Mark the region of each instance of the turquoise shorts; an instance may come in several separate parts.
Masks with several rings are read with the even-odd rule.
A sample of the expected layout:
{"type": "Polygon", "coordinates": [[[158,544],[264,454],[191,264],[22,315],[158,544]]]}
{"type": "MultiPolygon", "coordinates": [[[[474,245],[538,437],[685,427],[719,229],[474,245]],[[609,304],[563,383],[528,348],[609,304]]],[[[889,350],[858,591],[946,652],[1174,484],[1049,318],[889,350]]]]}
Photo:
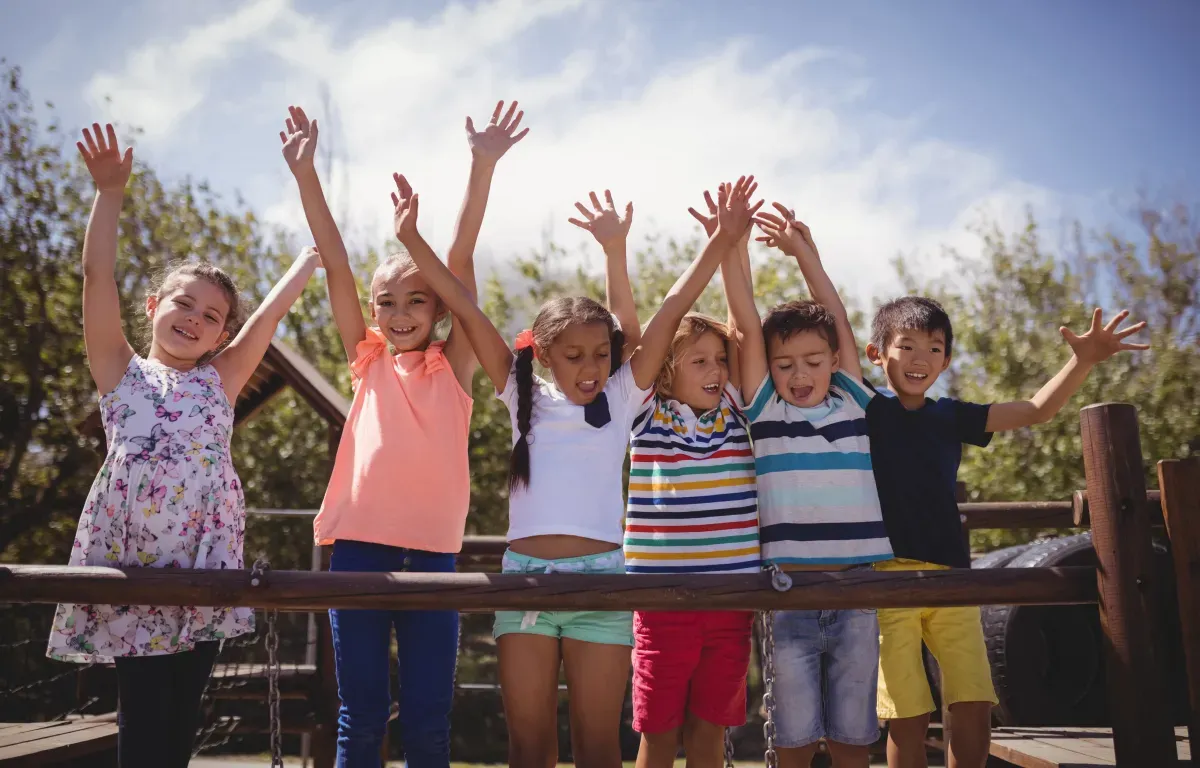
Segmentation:
{"type": "MultiPolygon", "coordinates": [[[[509,634],[532,634],[602,644],[633,646],[632,612],[580,611],[497,611],[494,627],[494,637],[509,634]]],[[[612,551],[588,556],[547,560],[514,553],[510,550],[505,553],[502,564],[502,573],[554,573],[625,574],[623,550],[617,549],[612,551]]]]}

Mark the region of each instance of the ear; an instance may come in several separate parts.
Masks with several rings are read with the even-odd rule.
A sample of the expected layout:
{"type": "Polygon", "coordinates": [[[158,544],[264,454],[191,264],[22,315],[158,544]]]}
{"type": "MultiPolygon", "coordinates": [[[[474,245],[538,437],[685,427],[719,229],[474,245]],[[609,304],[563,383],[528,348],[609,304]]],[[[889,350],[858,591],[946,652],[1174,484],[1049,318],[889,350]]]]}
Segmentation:
{"type": "Polygon", "coordinates": [[[155,315],[159,301],[158,297],[154,294],[147,296],[145,304],[145,310],[146,316],[152,320],[155,315]]]}
{"type": "Polygon", "coordinates": [[[537,360],[543,367],[550,368],[550,361],[548,351],[541,348],[534,344],[534,353],[537,360]]]}
{"type": "Polygon", "coordinates": [[[228,330],[223,330],[217,339],[214,349],[220,347],[229,338],[230,334],[228,330]]]}
{"type": "Polygon", "coordinates": [[[951,356],[946,356],[944,360],[943,365],[941,369],[943,372],[947,370],[951,363],[951,356]]]}
{"type": "Polygon", "coordinates": [[[833,352],[832,366],[831,369],[832,373],[838,372],[840,368],[840,352],[833,352]]]}
{"type": "Polygon", "coordinates": [[[868,343],[866,346],[866,354],[869,361],[874,365],[879,366],[883,366],[883,358],[882,351],[874,343],[868,343]]]}
{"type": "Polygon", "coordinates": [[[369,303],[370,317],[372,321],[376,321],[376,310],[375,305],[373,300],[369,303]]]}

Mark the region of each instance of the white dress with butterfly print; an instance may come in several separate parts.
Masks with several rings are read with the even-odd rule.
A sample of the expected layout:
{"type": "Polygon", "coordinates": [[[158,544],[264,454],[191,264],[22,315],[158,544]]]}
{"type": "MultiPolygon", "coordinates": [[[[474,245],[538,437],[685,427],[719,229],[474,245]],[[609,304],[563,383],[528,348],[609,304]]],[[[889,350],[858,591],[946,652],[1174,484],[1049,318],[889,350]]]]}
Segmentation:
{"type": "MultiPolygon", "coordinates": [[[[182,372],[135,355],[116,389],[101,398],[100,405],[108,446],[107,457],[91,488],[79,523],[69,565],[219,569],[243,569],[245,506],[241,485],[229,457],[234,414],[215,368],[209,365],[182,372]]],[[[253,631],[253,611],[247,608],[65,604],[57,607],[47,653],[52,658],[82,662],[106,662],[115,657],[158,655],[193,649],[195,642],[218,640],[253,631]]]]}

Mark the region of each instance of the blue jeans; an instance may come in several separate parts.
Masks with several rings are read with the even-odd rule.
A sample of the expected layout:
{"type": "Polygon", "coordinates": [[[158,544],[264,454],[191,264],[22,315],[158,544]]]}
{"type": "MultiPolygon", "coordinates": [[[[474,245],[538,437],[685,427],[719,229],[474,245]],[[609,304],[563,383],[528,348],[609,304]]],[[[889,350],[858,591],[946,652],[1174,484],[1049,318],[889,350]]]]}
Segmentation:
{"type": "MultiPolygon", "coordinates": [[[[457,611],[402,611],[334,609],[330,612],[340,704],[336,768],[378,768],[391,705],[389,662],[390,634],[394,625],[397,637],[400,690],[399,724],[408,768],[449,768],[449,725],[458,648],[459,615],[457,611]]],[[[454,572],[456,556],[340,539],[335,543],[329,569],[338,572],[454,572]]]]}
{"type": "Polygon", "coordinates": [[[879,629],[875,610],[830,610],[780,611],[773,615],[777,747],[803,747],[822,738],[848,745],[859,746],[869,745],[879,737],[879,727],[876,710],[876,688],[879,659],[879,629]]]}

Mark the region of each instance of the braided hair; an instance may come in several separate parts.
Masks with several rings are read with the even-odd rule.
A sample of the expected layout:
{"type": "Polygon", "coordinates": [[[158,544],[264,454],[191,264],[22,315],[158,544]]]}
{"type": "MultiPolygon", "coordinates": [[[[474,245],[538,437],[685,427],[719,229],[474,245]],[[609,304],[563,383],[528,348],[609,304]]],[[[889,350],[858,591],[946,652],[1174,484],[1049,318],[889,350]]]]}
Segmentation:
{"type": "Polygon", "coordinates": [[[518,436],[510,455],[509,484],[510,491],[523,487],[528,487],[530,475],[530,455],[529,444],[534,396],[534,349],[548,349],[568,327],[578,324],[604,324],[609,330],[612,362],[609,377],[622,366],[624,335],[613,315],[602,305],[592,299],[584,297],[567,297],[551,300],[544,305],[536,317],[531,328],[534,344],[517,351],[514,357],[514,372],[517,390],[517,426],[518,436]]]}

